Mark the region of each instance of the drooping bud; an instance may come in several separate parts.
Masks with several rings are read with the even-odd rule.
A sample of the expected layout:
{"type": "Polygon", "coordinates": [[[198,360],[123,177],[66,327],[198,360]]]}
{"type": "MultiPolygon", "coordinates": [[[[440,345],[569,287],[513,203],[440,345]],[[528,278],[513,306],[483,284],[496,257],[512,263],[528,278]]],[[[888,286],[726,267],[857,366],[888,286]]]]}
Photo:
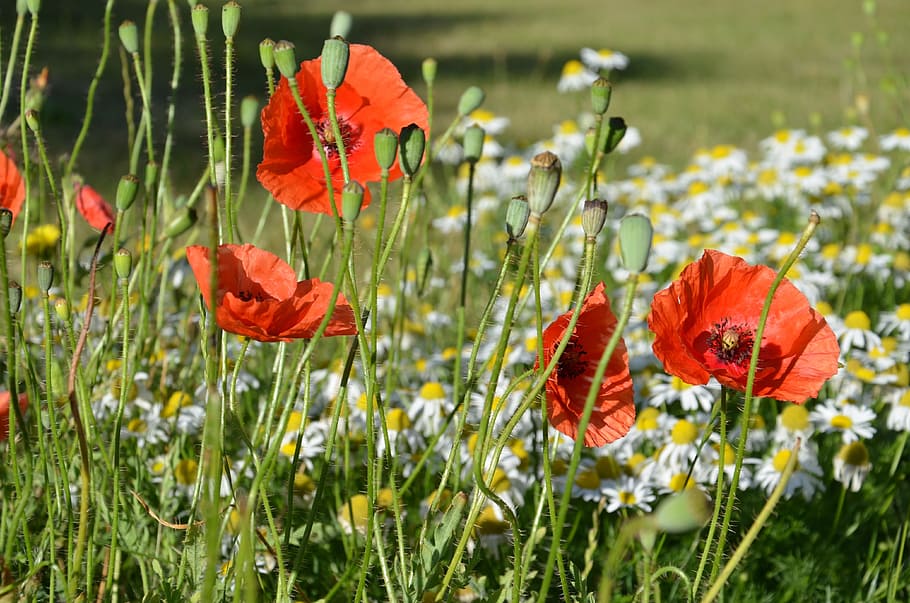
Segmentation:
{"type": "Polygon", "coordinates": [[[437,67],[438,67],[436,59],[432,58],[425,58],[421,65],[421,70],[424,81],[430,86],[434,83],[437,73],[437,67]]]}
{"type": "Polygon", "coordinates": [[[261,64],[266,70],[270,70],[274,68],[275,64],[274,53],[275,43],[271,38],[266,38],[259,43],[259,52],[261,64]]]}
{"type": "Polygon", "coordinates": [[[510,242],[514,242],[522,236],[527,225],[530,214],[530,210],[526,197],[522,195],[512,197],[507,207],[505,224],[507,233],[509,236],[510,242]]]}
{"type": "Polygon", "coordinates": [[[342,37],[335,37],[325,41],[324,44],[321,57],[321,74],[323,83],[326,88],[330,90],[335,90],[342,84],[348,67],[349,57],[349,45],[342,37]]]}
{"type": "Polygon", "coordinates": [[[653,236],[653,229],[650,221],[646,216],[639,214],[628,214],[621,221],[619,231],[620,250],[624,267],[631,272],[640,273],[646,269],[653,236]]]}
{"type": "Polygon", "coordinates": [[[462,93],[457,108],[459,116],[466,116],[481,106],[485,98],[485,93],[479,86],[471,86],[462,93]]]}
{"type": "Polygon", "coordinates": [[[530,162],[531,167],[529,172],[527,198],[531,214],[539,217],[549,209],[552,204],[561,179],[561,164],[557,156],[549,151],[545,151],[533,157],[530,162]]]}
{"type": "Polygon", "coordinates": [[[612,92],[612,83],[604,78],[599,78],[592,83],[591,94],[592,108],[595,114],[602,115],[607,111],[610,103],[612,92]]]}
{"type": "Polygon", "coordinates": [[[596,238],[603,228],[607,216],[608,204],[606,200],[600,199],[595,199],[591,200],[586,200],[582,212],[582,227],[587,238],[592,239],[596,238]]]}
{"type": "Polygon", "coordinates": [[[485,134],[483,128],[476,124],[473,124],[466,129],[463,139],[464,159],[469,163],[476,163],[480,158],[482,154],[485,134]]]}
{"type": "Polygon", "coordinates": [[[398,141],[398,137],[394,131],[389,128],[383,128],[377,132],[374,138],[374,151],[378,164],[382,170],[388,170],[393,166],[397,155],[398,141]]]}
{"type": "Polygon", "coordinates": [[[680,533],[697,529],[705,525],[711,516],[711,504],[706,494],[697,488],[688,488],[664,499],[658,506],[654,514],[657,529],[667,533],[680,533]]]}
{"type": "Polygon", "coordinates": [[[329,37],[333,38],[337,36],[347,39],[349,36],[352,25],[353,19],[350,13],[343,11],[336,11],[333,16],[330,25],[329,37]]]}
{"type": "Polygon", "coordinates": [[[259,102],[256,96],[252,95],[248,95],[242,99],[240,110],[242,128],[250,128],[254,126],[259,116],[259,102]]]}
{"type": "Polygon", "coordinates": [[[433,263],[432,252],[428,247],[424,247],[419,252],[416,263],[417,293],[418,297],[422,296],[428,282],[433,263]]]}
{"type": "Polygon", "coordinates": [[[619,144],[623,138],[627,130],[627,126],[623,118],[619,117],[610,117],[607,130],[605,134],[602,149],[605,154],[612,152],[619,144]]]}
{"type": "Polygon", "coordinates": [[[412,123],[402,129],[399,138],[400,149],[399,160],[399,165],[406,176],[413,177],[417,172],[422,162],[425,146],[425,135],[422,129],[417,125],[412,123]]]}
{"type": "Polygon", "coordinates": [[[298,69],[298,65],[296,61],[294,44],[286,40],[282,40],[275,44],[273,54],[275,63],[281,74],[290,80],[294,78],[298,69]]]}
{"type": "Polygon", "coordinates": [[[124,20],[119,27],[118,32],[121,43],[128,54],[132,55],[133,54],[138,53],[139,46],[138,35],[138,29],[135,23],[130,20],[124,20]]]}
{"type": "Polygon", "coordinates": [[[132,174],[128,174],[121,177],[117,187],[115,198],[115,205],[118,211],[126,211],[131,207],[136,197],[140,183],[139,178],[132,174]]]}
{"type": "Polygon", "coordinates": [[[132,257],[129,251],[124,248],[120,248],[114,256],[114,266],[117,277],[124,280],[128,279],[132,270],[132,257]]]}
{"type": "Polygon", "coordinates": [[[177,212],[175,217],[168,225],[165,230],[165,235],[169,238],[174,238],[183,234],[197,222],[197,215],[195,209],[191,207],[185,207],[177,212]]]}
{"type": "Polygon", "coordinates": [[[191,10],[191,19],[194,32],[197,39],[204,39],[207,32],[209,11],[207,7],[203,4],[198,4],[191,10]]]}
{"type": "Polygon", "coordinates": [[[14,314],[18,313],[21,307],[22,295],[22,288],[16,281],[10,280],[8,287],[8,296],[10,308],[10,311],[14,314]]]}
{"type": "Polygon", "coordinates": [[[357,182],[352,180],[345,184],[342,190],[342,216],[347,224],[353,224],[356,220],[360,213],[364,194],[364,187],[357,182]]]}
{"type": "Polygon", "coordinates": [[[5,240],[11,229],[13,219],[13,215],[11,210],[7,208],[0,208],[0,237],[5,240]]]}
{"type": "Polygon", "coordinates": [[[54,276],[54,269],[52,264],[46,260],[39,263],[37,271],[37,279],[39,290],[46,296],[53,284],[54,276]]]}
{"type": "Polygon", "coordinates": [[[54,306],[54,310],[59,319],[64,323],[67,324],[69,323],[71,315],[69,305],[66,299],[60,298],[55,301],[54,306]]]}
{"type": "Polygon", "coordinates": [[[34,133],[40,133],[40,121],[39,116],[37,111],[33,109],[28,109],[25,114],[26,123],[30,130],[34,133]]]}
{"type": "Polygon", "coordinates": [[[230,0],[222,6],[222,27],[224,35],[226,39],[233,39],[238,29],[241,12],[241,5],[234,0],[230,0]]]}

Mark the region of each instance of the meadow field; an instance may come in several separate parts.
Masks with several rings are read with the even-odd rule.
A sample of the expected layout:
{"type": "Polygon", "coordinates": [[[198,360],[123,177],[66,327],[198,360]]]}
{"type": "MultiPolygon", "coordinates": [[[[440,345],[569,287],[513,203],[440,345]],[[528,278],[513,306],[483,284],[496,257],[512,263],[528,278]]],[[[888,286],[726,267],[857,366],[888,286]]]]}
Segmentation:
{"type": "Polygon", "coordinates": [[[19,0],[0,12],[0,601],[904,601],[910,597],[906,552],[910,520],[910,471],[902,461],[910,434],[910,112],[910,4],[901,0],[766,2],[407,2],[109,0],[89,3],[19,0]]]}

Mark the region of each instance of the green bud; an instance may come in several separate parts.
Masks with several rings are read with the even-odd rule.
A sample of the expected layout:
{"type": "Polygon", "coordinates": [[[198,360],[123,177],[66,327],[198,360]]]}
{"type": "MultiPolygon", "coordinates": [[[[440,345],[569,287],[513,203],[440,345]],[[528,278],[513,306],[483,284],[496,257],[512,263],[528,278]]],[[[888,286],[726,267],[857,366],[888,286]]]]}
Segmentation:
{"type": "Polygon", "coordinates": [[[352,180],[346,183],[342,189],[342,215],[346,223],[352,225],[356,220],[361,210],[364,194],[364,187],[357,182],[352,180]]]}
{"type": "Polygon", "coordinates": [[[39,116],[37,111],[33,109],[26,110],[25,116],[26,122],[29,128],[32,132],[36,133],[40,132],[40,121],[39,116]]]}
{"type": "Polygon", "coordinates": [[[672,533],[680,533],[697,529],[703,527],[711,517],[711,505],[707,495],[697,488],[689,488],[670,496],[661,501],[654,514],[657,528],[663,532],[672,533]]]}
{"type": "Polygon", "coordinates": [[[295,55],[295,48],[294,44],[286,40],[282,40],[275,44],[273,54],[275,63],[282,75],[290,80],[294,78],[298,70],[298,66],[295,55]]]}
{"type": "Polygon", "coordinates": [[[37,279],[39,290],[46,296],[53,284],[54,276],[54,269],[52,264],[46,260],[39,263],[37,271],[37,279]]]}
{"type": "Polygon", "coordinates": [[[60,298],[55,301],[54,306],[54,310],[56,314],[60,321],[68,325],[70,320],[71,315],[69,305],[67,301],[62,298],[60,298]]]}
{"type": "Polygon", "coordinates": [[[530,162],[531,167],[529,172],[527,198],[531,214],[539,217],[549,209],[552,204],[559,186],[561,177],[561,164],[557,156],[551,152],[545,151],[533,157],[530,162]]]}
{"type": "Polygon", "coordinates": [[[242,128],[250,128],[254,126],[259,115],[259,102],[256,96],[252,95],[248,95],[242,99],[240,110],[242,128]]]}
{"type": "Polygon", "coordinates": [[[334,90],[338,88],[344,80],[349,60],[349,45],[341,36],[325,40],[321,57],[321,74],[323,83],[327,89],[334,90]]]}
{"type": "Polygon", "coordinates": [[[139,48],[138,29],[135,23],[129,20],[125,20],[120,24],[118,32],[121,43],[128,54],[132,55],[138,53],[139,48]]]}
{"type": "Polygon", "coordinates": [[[132,268],[132,257],[129,251],[124,248],[120,248],[114,256],[114,264],[115,272],[118,278],[124,280],[128,279],[130,276],[132,268]]]}
{"type": "Polygon", "coordinates": [[[412,123],[402,129],[399,138],[400,149],[399,164],[402,170],[407,177],[412,177],[417,173],[422,161],[425,148],[425,135],[422,129],[417,125],[412,123]]]}
{"type": "Polygon", "coordinates": [[[610,153],[618,146],[627,131],[627,126],[623,118],[619,117],[611,117],[609,120],[602,147],[604,153],[610,153]]]}
{"type": "Polygon", "coordinates": [[[330,25],[330,30],[329,37],[332,38],[339,36],[343,38],[348,38],[351,30],[353,19],[350,13],[343,11],[336,11],[333,16],[330,25]]]}
{"type": "Polygon", "coordinates": [[[226,39],[233,39],[238,29],[241,12],[241,5],[234,0],[230,0],[222,6],[222,27],[224,35],[226,39]]]}
{"type": "Polygon", "coordinates": [[[17,16],[22,17],[25,15],[28,10],[28,4],[27,0],[17,0],[16,7],[17,16]]]}
{"type": "Polygon", "coordinates": [[[266,38],[260,42],[259,47],[260,60],[262,65],[266,70],[270,70],[274,68],[275,64],[274,53],[275,43],[271,38],[266,38]]]}
{"type": "Polygon", "coordinates": [[[530,214],[527,198],[523,195],[513,196],[507,207],[505,225],[511,243],[520,238],[523,234],[527,225],[530,214]]]}
{"type": "Polygon", "coordinates": [[[421,67],[422,75],[424,80],[428,85],[432,85],[435,80],[437,73],[437,67],[438,67],[436,59],[432,58],[427,58],[423,60],[421,67]]]}
{"type": "MultiPolygon", "coordinates": [[[[586,131],[584,140],[584,144],[585,148],[589,155],[593,157],[597,151],[599,147],[595,136],[597,132],[595,128],[591,127],[586,131]]],[[[601,134],[601,138],[603,138],[603,131],[601,134]]]]}
{"type": "Polygon", "coordinates": [[[607,111],[610,103],[612,91],[612,83],[604,78],[599,78],[592,83],[591,94],[592,108],[595,114],[602,115],[607,111]]]}
{"type": "Polygon", "coordinates": [[[192,9],[197,5],[198,1],[199,0],[187,0],[190,9],[192,9]]]}
{"type": "Polygon", "coordinates": [[[205,39],[207,31],[209,14],[206,6],[202,4],[197,4],[192,8],[191,19],[194,32],[197,39],[205,39]]]}
{"type": "Polygon", "coordinates": [[[418,298],[422,296],[425,290],[431,274],[431,270],[433,263],[432,253],[429,247],[424,247],[419,252],[416,263],[417,291],[418,298]]]}
{"type": "Polygon", "coordinates": [[[481,106],[485,98],[485,93],[479,86],[471,86],[463,92],[460,98],[457,109],[460,116],[466,116],[481,106]]]}
{"type": "Polygon", "coordinates": [[[624,267],[631,272],[640,273],[646,269],[653,236],[653,229],[650,221],[646,216],[639,214],[628,214],[621,221],[619,231],[620,250],[624,267]]]}
{"type": "Polygon", "coordinates": [[[8,287],[8,294],[10,309],[13,314],[18,313],[21,307],[22,295],[22,287],[15,281],[10,279],[8,287]]]}
{"type": "Polygon", "coordinates": [[[476,124],[473,124],[466,129],[463,139],[464,157],[468,163],[476,163],[480,158],[482,154],[485,133],[482,127],[476,124]]]}
{"type": "Polygon", "coordinates": [[[654,529],[653,522],[645,522],[640,527],[637,534],[644,550],[649,552],[653,551],[657,539],[658,531],[654,529]]]}
{"type": "Polygon", "coordinates": [[[128,174],[121,177],[117,187],[115,198],[115,205],[118,211],[126,211],[131,207],[136,197],[140,183],[139,178],[132,174],[128,174]]]}
{"type": "Polygon", "coordinates": [[[13,219],[13,215],[11,210],[7,208],[0,208],[0,237],[5,240],[11,229],[13,219]]]}
{"type": "Polygon", "coordinates": [[[602,199],[594,199],[592,200],[586,200],[582,212],[582,227],[587,238],[594,239],[601,231],[605,223],[608,207],[607,201],[602,199]]]}
{"type": "Polygon", "coordinates": [[[397,154],[398,138],[394,131],[389,128],[383,128],[374,135],[374,152],[378,163],[383,171],[389,170],[394,164],[397,154]]]}
{"type": "Polygon", "coordinates": [[[195,209],[191,207],[185,207],[178,211],[174,218],[168,225],[165,230],[165,235],[169,238],[175,238],[181,235],[191,228],[197,222],[197,215],[195,209]]]}
{"type": "MultiPolygon", "coordinates": [[[[157,182],[159,171],[159,167],[158,163],[153,161],[146,162],[145,171],[145,182],[147,186],[153,186],[153,183],[157,182]]],[[[223,156],[223,149],[222,154],[223,156]]]]}
{"type": "Polygon", "coordinates": [[[41,4],[40,0],[27,0],[27,6],[29,11],[33,17],[37,15],[40,9],[40,4],[41,4]]]}

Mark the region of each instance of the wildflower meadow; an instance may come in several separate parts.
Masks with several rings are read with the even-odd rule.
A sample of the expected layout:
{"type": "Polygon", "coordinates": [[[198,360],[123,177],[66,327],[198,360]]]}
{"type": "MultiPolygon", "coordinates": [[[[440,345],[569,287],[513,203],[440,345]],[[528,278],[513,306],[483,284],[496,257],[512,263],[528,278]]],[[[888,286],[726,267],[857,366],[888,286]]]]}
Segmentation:
{"type": "Polygon", "coordinates": [[[894,109],[882,126],[861,94],[834,130],[811,123],[756,132],[757,146],[716,143],[690,151],[685,165],[642,152],[647,130],[627,103],[614,112],[636,54],[618,48],[581,46],[539,95],[575,95],[579,111],[554,124],[548,138],[523,142],[508,138],[510,115],[488,108],[483,82],[466,85],[453,100],[438,98],[447,64],[428,55],[408,77],[385,51],[357,39],[356,16],[339,10],[319,38],[321,53],[303,56],[293,22],[254,48],[236,43],[245,10],[238,2],[148,1],[144,20],[122,18],[115,0],[104,3],[93,74],[83,85],[72,138],[53,131],[55,74],[68,70],[66,55],[36,63],[47,6],[39,0],[16,0],[0,11],[0,600],[11,601],[574,601],[907,601],[910,595],[906,548],[910,526],[910,466],[902,463],[910,430],[910,67],[880,88],[894,109]],[[114,156],[128,169],[116,173],[97,158],[114,156]],[[202,124],[202,137],[181,135],[188,122],[202,124]],[[116,107],[101,91],[121,89],[116,107]],[[114,131],[99,125],[119,115],[114,131]]]}

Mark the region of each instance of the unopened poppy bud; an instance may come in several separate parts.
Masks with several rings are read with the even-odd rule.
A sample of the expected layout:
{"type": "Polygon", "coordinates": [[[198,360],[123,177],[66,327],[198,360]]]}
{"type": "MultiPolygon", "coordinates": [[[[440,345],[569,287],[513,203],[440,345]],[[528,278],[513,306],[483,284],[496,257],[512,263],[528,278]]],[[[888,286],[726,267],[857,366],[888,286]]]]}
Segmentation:
{"type": "Polygon", "coordinates": [[[507,233],[511,242],[519,239],[523,234],[527,225],[530,214],[527,198],[522,194],[511,199],[507,208],[505,224],[507,233]]]}
{"type": "Polygon", "coordinates": [[[40,9],[40,4],[41,4],[40,0],[27,0],[28,9],[32,16],[36,16],[40,9]]]}
{"type": "Polygon", "coordinates": [[[0,208],[0,238],[5,239],[10,232],[13,218],[12,211],[7,208],[0,208]]]}
{"type": "Polygon", "coordinates": [[[384,170],[389,170],[393,165],[397,155],[398,138],[394,131],[389,128],[383,128],[376,133],[374,137],[374,152],[379,166],[384,170]]]}
{"type": "Polygon", "coordinates": [[[11,280],[8,286],[8,296],[11,313],[15,314],[18,313],[21,307],[22,295],[22,289],[18,282],[11,280]]]}
{"type": "Polygon", "coordinates": [[[546,212],[551,206],[560,183],[561,173],[561,164],[557,156],[548,150],[536,155],[531,159],[528,183],[527,198],[531,214],[539,216],[546,212]]]}
{"type": "Polygon", "coordinates": [[[115,197],[115,204],[118,211],[126,211],[131,207],[136,197],[140,183],[139,178],[132,174],[127,174],[122,176],[118,184],[115,197]]]}
{"type": "Polygon", "coordinates": [[[298,68],[295,55],[295,48],[294,44],[286,40],[282,40],[275,44],[273,54],[275,63],[282,75],[290,80],[296,75],[298,68]]]}
{"type": "Polygon", "coordinates": [[[131,55],[137,53],[139,48],[138,33],[138,29],[135,23],[130,20],[126,20],[121,23],[118,30],[120,41],[127,53],[131,55]]]}
{"type": "Polygon", "coordinates": [[[471,86],[462,93],[457,108],[459,116],[464,116],[469,114],[480,107],[485,98],[485,93],[479,86],[471,86]]]}
{"type": "Polygon", "coordinates": [[[350,13],[343,11],[336,11],[333,15],[330,25],[330,30],[329,37],[333,38],[337,36],[347,39],[351,30],[353,19],[350,13]]]}
{"type": "Polygon", "coordinates": [[[202,4],[196,4],[191,11],[191,21],[194,32],[197,39],[204,39],[207,32],[209,12],[206,6],[202,4]]]}
{"type": "Polygon", "coordinates": [[[16,7],[17,16],[21,17],[25,15],[28,10],[28,4],[27,0],[17,0],[16,7]]]}
{"type": "MultiPolygon", "coordinates": [[[[145,169],[145,181],[148,187],[153,185],[151,184],[157,182],[159,170],[159,166],[157,162],[151,161],[146,164],[145,169]]],[[[223,140],[222,142],[222,160],[223,158],[223,140]]]]}
{"type": "Polygon", "coordinates": [[[425,147],[425,135],[422,129],[417,125],[412,123],[404,127],[401,132],[399,138],[400,149],[399,164],[406,176],[413,177],[417,172],[422,161],[425,147]]]}
{"type": "Polygon", "coordinates": [[[627,126],[623,118],[619,117],[611,117],[608,123],[608,127],[606,132],[602,149],[604,153],[611,153],[619,144],[627,131],[627,126]]]}
{"type": "Polygon", "coordinates": [[[259,100],[253,95],[247,95],[241,102],[240,112],[241,116],[241,123],[244,128],[250,128],[254,126],[259,115],[259,100]]]}
{"type": "Polygon", "coordinates": [[[196,223],[197,217],[195,209],[191,207],[183,207],[177,214],[174,219],[170,222],[165,230],[165,235],[169,238],[174,238],[183,234],[196,223]]]}
{"type": "Polygon", "coordinates": [[[54,306],[54,310],[56,314],[61,321],[65,323],[69,323],[70,317],[70,310],[68,302],[64,298],[60,298],[55,301],[54,306]]]}
{"type": "Polygon", "coordinates": [[[120,248],[114,256],[114,266],[117,277],[124,280],[129,278],[132,270],[132,257],[129,251],[124,248],[120,248]]]}
{"type": "Polygon", "coordinates": [[[222,10],[222,27],[224,35],[226,39],[233,39],[238,29],[241,12],[241,6],[235,0],[230,0],[223,5],[222,10]]]}
{"type": "Polygon", "coordinates": [[[349,57],[349,45],[342,37],[335,37],[325,41],[324,44],[321,57],[321,74],[323,83],[326,88],[330,90],[335,90],[342,84],[348,67],[349,57]]]}
{"type": "Polygon", "coordinates": [[[599,78],[592,83],[591,94],[592,108],[595,114],[602,115],[607,111],[610,103],[612,91],[612,83],[604,78],[599,78]]]}
{"type": "Polygon", "coordinates": [[[432,58],[427,58],[422,61],[421,67],[422,75],[425,82],[430,85],[434,82],[437,74],[437,69],[438,65],[436,59],[432,58]]]}
{"type": "Polygon", "coordinates": [[[359,215],[363,201],[364,187],[357,182],[352,180],[345,184],[342,190],[342,215],[346,223],[353,224],[359,215]]]}
{"type": "Polygon", "coordinates": [[[418,296],[422,296],[428,282],[433,262],[432,253],[428,247],[424,247],[419,252],[416,263],[417,291],[418,296]]]}
{"type": "Polygon", "coordinates": [[[582,212],[582,227],[587,238],[594,239],[601,231],[605,223],[608,207],[607,201],[602,199],[594,199],[592,200],[586,200],[582,212]]]}
{"type": "Polygon", "coordinates": [[[640,214],[629,214],[621,220],[619,231],[620,250],[624,267],[631,272],[640,273],[646,269],[650,252],[653,234],[652,222],[645,216],[640,214]]]}
{"type": "Polygon", "coordinates": [[[669,533],[680,533],[697,529],[703,527],[711,517],[711,504],[706,494],[697,488],[689,488],[665,498],[658,506],[654,514],[656,526],[659,530],[669,533]]]}
{"type": "Polygon", "coordinates": [[[463,139],[464,158],[469,163],[476,163],[480,158],[482,154],[485,133],[482,127],[476,124],[473,124],[466,129],[463,139]]]}
{"type": "Polygon", "coordinates": [[[25,116],[26,122],[29,128],[32,132],[36,133],[40,132],[40,121],[39,117],[38,112],[33,109],[26,110],[25,116]]]}
{"type": "Polygon", "coordinates": [[[275,43],[271,38],[266,38],[259,43],[259,52],[261,64],[265,69],[270,70],[275,67],[274,53],[275,43]]]}
{"type": "Polygon", "coordinates": [[[54,269],[52,264],[46,260],[39,263],[37,271],[37,281],[39,289],[46,296],[53,284],[54,276],[54,269]]]}

